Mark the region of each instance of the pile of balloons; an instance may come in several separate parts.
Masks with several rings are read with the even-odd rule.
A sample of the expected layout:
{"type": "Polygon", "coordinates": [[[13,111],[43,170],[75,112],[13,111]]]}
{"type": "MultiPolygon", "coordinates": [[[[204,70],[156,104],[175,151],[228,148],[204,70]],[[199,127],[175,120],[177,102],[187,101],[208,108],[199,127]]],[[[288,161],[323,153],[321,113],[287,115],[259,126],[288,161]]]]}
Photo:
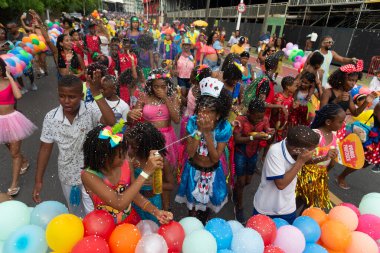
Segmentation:
{"type": "Polygon", "coordinates": [[[100,17],[100,15],[97,10],[94,10],[91,14],[92,17],[96,19],[99,19],[100,17]]]}
{"type": "MultiPolygon", "coordinates": [[[[5,62],[10,69],[11,74],[16,78],[21,76],[31,65],[31,60],[33,59],[33,55],[28,52],[31,50],[25,50],[30,48],[26,45],[24,45],[24,48],[17,46],[15,47],[6,54],[4,54],[0,56],[5,62]]],[[[17,45],[21,45],[20,43],[17,45]]]]}
{"type": "Polygon", "coordinates": [[[51,42],[55,45],[56,45],[57,37],[63,33],[63,29],[60,27],[60,23],[58,22],[48,22],[47,27],[48,25],[48,34],[51,42]]]}
{"type": "Polygon", "coordinates": [[[35,34],[31,34],[27,37],[23,37],[22,42],[25,45],[23,49],[34,55],[35,54],[37,53],[46,51],[48,49],[45,43],[45,41],[43,37],[35,34]],[[29,52],[28,50],[29,48],[29,52]]]}
{"type": "Polygon", "coordinates": [[[299,46],[290,42],[288,43],[287,43],[285,48],[282,49],[282,50],[288,58],[293,64],[293,67],[297,69],[300,73],[300,71],[303,67],[303,66],[307,59],[303,50],[298,48],[300,47],[299,46]]]}
{"type": "Polygon", "coordinates": [[[344,203],[331,209],[329,214],[318,208],[312,207],[308,209],[290,225],[285,220],[278,218],[272,219],[264,215],[254,215],[247,222],[246,227],[234,220],[227,221],[217,218],[209,220],[205,226],[197,219],[193,217],[185,217],[178,222],[173,221],[168,224],[159,226],[154,222],[149,220],[142,220],[137,225],[127,224],[115,225],[113,217],[107,212],[102,210],[96,210],[90,213],[82,220],[74,215],[70,214],[64,205],[55,201],[46,201],[31,209],[20,201],[8,201],[0,204],[0,253],[40,253],[49,250],[58,253],[92,253],[96,252],[109,253],[210,253],[378,253],[380,248],[380,193],[371,193],[364,196],[358,208],[352,204],[344,203]]]}

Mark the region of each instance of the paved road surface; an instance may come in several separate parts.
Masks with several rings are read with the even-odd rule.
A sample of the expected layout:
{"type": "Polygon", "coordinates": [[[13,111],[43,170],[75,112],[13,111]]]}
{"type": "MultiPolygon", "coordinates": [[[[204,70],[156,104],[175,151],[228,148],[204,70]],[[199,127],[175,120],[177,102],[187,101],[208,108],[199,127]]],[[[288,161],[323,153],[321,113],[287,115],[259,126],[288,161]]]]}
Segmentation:
{"type": "MultiPolygon", "coordinates": [[[[58,106],[57,91],[57,82],[53,66],[52,59],[48,57],[50,68],[50,75],[37,81],[38,91],[34,92],[28,92],[18,103],[18,109],[21,111],[39,127],[39,130],[23,142],[22,151],[30,161],[31,166],[28,172],[20,178],[21,191],[16,199],[22,201],[30,206],[36,205],[32,200],[32,194],[36,164],[36,160],[39,147],[39,140],[41,128],[44,116],[50,110],[58,106]]],[[[343,168],[337,167],[330,172],[330,189],[339,199],[358,205],[363,195],[370,192],[379,191],[380,179],[380,174],[374,174],[368,168],[360,171],[348,177],[347,181],[352,186],[351,190],[345,191],[338,188],[334,182],[335,177],[343,168]]],[[[43,200],[56,200],[64,203],[64,199],[57,174],[57,147],[55,146],[45,174],[42,196],[43,200]]],[[[0,147],[0,166],[1,170],[0,177],[0,192],[5,192],[9,186],[11,178],[11,162],[9,154],[4,145],[0,147]]],[[[257,188],[260,181],[260,176],[255,174],[251,185],[245,189],[245,211],[247,216],[251,214],[253,196],[257,188]]],[[[177,220],[187,215],[187,210],[185,206],[172,203],[172,209],[177,220]]],[[[217,216],[227,219],[233,219],[233,207],[230,201],[217,216]]],[[[173,199],[175,194],[173,191],[173,199]]]]}

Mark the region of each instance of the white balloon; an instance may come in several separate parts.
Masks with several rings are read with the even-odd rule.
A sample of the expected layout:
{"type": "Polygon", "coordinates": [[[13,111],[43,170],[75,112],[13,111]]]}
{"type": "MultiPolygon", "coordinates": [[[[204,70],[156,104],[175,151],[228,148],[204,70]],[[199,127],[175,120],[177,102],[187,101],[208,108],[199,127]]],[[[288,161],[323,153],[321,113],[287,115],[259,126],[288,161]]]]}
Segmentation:
{"type": "Polygon", "coordinates": [[[142,236],[148,235],[152,234],[157,233],[157,232],[159,228],[157,224],[153,221],[151,220],[141,220],[136,226],[140,232],[142,236]]]}
{"type": "Polygon", "coordinates": [[[229,221],[228,222],[232,230],[232,233],[235,234],[241,229],[245,227],[238,221],[234,220],[231,220],[229,221]]]}
{"type": "Polygon", "coordinates": [[[135,250],[135,253],[167,253],[168,251],[168,247],[165,240],[164,239],[161,235],[157,234],[150,234],[142,237],[138,243],[135,250]]]}

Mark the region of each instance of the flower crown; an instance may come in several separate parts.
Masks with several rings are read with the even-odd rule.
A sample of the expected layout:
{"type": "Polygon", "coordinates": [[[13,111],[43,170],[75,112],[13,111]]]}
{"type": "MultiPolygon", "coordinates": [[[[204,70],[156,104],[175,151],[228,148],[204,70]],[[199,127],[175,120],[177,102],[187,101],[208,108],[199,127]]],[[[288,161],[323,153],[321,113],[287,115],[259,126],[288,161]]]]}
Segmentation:
{"type": "Polygon", "coordinates": [[[165,73],[161,74],[152,74],[148,76],[148,80],[160,79],[171,78],[171,77],[170,73],[165,73]]]}
{"type": "Polygon", "coordinates": [[[118,123],[116,123],[113,127],[107,126],[104,127],[100,132],[98,137],[99,139],[108,140],[109,138],[110,142],[111,148],[113,148],[117,146],[122,142],[124,133],[126,129],[125,122],[123,119],[120,119],[118,123]]]}
{"type": "Polygon", "coordinates": [[[224,83],[215,78],[209,77],[205,78],[203,78],[200,82],[200,87],[201,95],[206,95],[218,98],[222,89],[223,89],[224,83]]]}

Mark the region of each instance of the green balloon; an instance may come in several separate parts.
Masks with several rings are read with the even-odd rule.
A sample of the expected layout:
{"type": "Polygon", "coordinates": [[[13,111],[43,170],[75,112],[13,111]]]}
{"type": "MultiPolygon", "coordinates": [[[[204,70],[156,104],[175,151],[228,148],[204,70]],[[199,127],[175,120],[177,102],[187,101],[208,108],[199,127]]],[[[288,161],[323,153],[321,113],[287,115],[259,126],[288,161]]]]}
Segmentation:
{"type": "Polygon", "coordinates": [[[361,214],[370,214],[375,215],[380,217],[380,193],[373,192],[373,193],[366,194],[362,199],[359,205],[359,209],[361,214]]]}
{"type": "Polygon", "coordinates": [[[296,50],[292,50],[290,54],[289,55],[289,60],[292,62],[296,61],[295,60],[296,55],[297,57],[297,51],[296,50]]]}
{"type": "Polygon", "coordinates": [[[32,44],[37,45],[38,47],[39,43],[38,39],[32,39],[32,44]]]}
{"type": "Polygon", "coordinates": [[[0,204],[0,241],[4,241],[14,232],[21,227],[26,225],[30,223],[30,212],[28,207],[23,203],[19,201],[11,200],[12,201],[7,201],[0,204]]]}
{"type": "Polygon", "coordinates": [[[60,22],[56,21],[56,22],[53,23],[56,24],[59,26],[60,26],[60,22]]]}
{"type": "Polygon", "coordinates": [[[52,24],[54,23],[50,22],[46,25],[50,28],[54,25],[52,24]]]}

